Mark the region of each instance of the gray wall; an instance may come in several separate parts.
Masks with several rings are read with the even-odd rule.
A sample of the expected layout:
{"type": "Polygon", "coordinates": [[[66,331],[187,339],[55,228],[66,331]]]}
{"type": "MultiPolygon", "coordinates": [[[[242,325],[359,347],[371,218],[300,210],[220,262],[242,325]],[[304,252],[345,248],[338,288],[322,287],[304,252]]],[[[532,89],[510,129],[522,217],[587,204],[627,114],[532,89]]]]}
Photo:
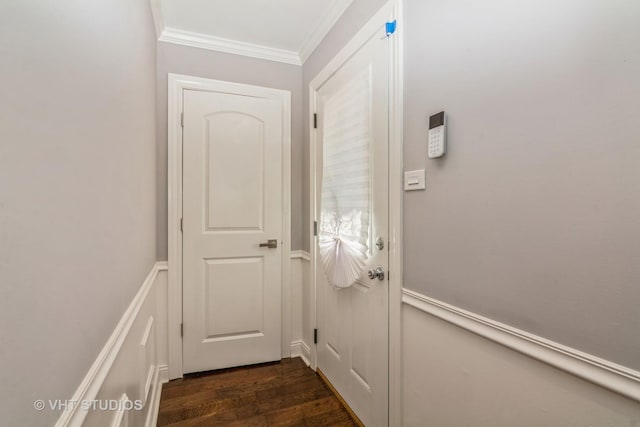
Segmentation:
{"type": "Polygon", "coordinates": [[[640,310],[640,111],[640,3],[634,0],[599,0],[533,1],[490,0],[480,3],[462,0],[405,0],[405,92],[404,155],[405,171],[427,167],[427,191],[405,193],[404,212],[404,286],[497,320],[636,369],[640,369],[640,310]],[[443,109],[448,113],[449,153],[442,160],[426,160],[426,117],[443,109]]]}
{"type": "Polygon", "coordinates": [[[309,85],[312,80],[355,35],[386,2],[385,0],[354,0],[335,25],[308,59],[303,66],[303,114],[301,118],[303,125],[303,139],[302,156],[303,162],[302,187],[302,229],[303,227],[301,246],[303,250],[310,251],[310,232],[311,214],[309,210],[310,197],[309,180],[310,161],[309,152],[309,126],[310,122],[309,99],[309,85]]]}
{"type": "Polygon", "coordinates": [[[167,73],[181,74],[287,90],[291,91],[292,124],[291,137],[291,223],[291,249],[296,250],[301,249],[302,241],[301,193],[302,175],[302,126],[301,122],[302,84],[301,67],[287,64],[160,42],[157,48],[157,160],[158,164],[157,183],[157,258],[167,260],[167,101],[167,73]]]}
{"type": "Polygon", "coordinates": [[[54,1],[8,0],[0,2],[0,172],[0,385],[0,424],[16,426],[53,425],[59,414],[48,410],[38,412],[33,409],[34,399],[70,399],[155,262],[155,38],[148,0],[54,1]]]}

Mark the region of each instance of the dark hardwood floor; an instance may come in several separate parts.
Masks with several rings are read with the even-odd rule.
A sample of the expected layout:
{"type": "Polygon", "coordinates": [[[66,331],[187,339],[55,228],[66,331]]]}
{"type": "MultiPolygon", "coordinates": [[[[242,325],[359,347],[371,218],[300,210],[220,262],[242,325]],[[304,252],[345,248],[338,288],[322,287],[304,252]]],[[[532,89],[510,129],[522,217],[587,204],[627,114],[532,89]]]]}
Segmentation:
{"type": "Polygon", "coordinates": [[[294,358],[272,363],[189,375],[182,379],[172,381],[163,385],[157,426],[187,427],[204,426],[351,426],[357,425],[336,397],[327,387],[316,373],[310,369],[298,358],[294,358]]]}

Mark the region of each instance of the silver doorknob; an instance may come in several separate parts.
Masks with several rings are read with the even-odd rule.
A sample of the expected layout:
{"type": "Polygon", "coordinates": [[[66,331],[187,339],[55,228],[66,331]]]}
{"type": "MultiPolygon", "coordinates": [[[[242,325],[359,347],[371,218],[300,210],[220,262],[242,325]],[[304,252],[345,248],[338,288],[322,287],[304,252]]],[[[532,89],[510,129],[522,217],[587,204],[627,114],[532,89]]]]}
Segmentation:
{"type": "Polygon", "coordinates": [[[368,277],[371,279],[379,278],[377,279],[381,281],[384,280],[385,274],[383,266],[379,266],[374,269],[369,270],[368,273],[368,277]]]}
{"type": "Polygon", "coordinates": [[[266,247],[271,249],[272,248],[277,248],[277,239],[270,239],[265,243],[261,243],[260,242],[259,247],[266,247]]]}

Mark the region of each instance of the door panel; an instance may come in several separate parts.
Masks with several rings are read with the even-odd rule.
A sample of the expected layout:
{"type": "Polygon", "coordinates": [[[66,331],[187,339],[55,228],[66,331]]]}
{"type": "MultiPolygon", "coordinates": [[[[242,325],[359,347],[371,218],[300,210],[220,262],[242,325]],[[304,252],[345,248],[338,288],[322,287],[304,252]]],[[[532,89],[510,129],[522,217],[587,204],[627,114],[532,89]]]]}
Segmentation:
{"type": "Polygon", "coordinates": [[[223,112],[213,114],[205,119],[208,135],[207,190],[207,219],[208,231],[235,230],[261,230],[263,225],[264,185],[265,181],[264,146],[265,142],[264,122],[255,117],[237,112],[223,112]],[[241,151],[236,148],[242,146],[241,151]]]}
{"type": "Polygon", "coordinates": [[[281,358],[282,220],[283,216],[282,195],[283,100],[225,92],[184,90],[183,95],[184,126],[183,133],[183,315],[184,326],[183,349],[183,371],[188,373],[277,360],[281,358]],[[278,243],[276,248],[259,247],[259,244],[274,238],[278,243]]]}
{"type": "Polygon", "coordinates": [[[368,351],[368,336],[370,335],[368,330],[370,326],[368,323],[369,298],[366,294],[369,288],[356,283],[352,289],[350,305],[351,311],[352,336],[351,349],[352,353],[350,371],[366,390],[370,390],[371,366],[371,360],[368,351]]]}
{"type": "MultiPolygon", "coordinates": [[[[369,164],[359,166],[347,175],[353,188],[366,180],[368,170],[370,212],[362,212],[362,216],[369,215],[368,252],[367,270],[380,266],[388,270],[388,244],[381,250],[374,245],[378,236],[388,243],[388,69],[389,63],[388,44],[382,25],[379,32],[373,36],[318,89],[316,97],[316,109],[318,113],[317,152],[318,171],[316,192],[318,196],[316,218],[320,218],[321,206],[328,200],[321,200],[322,191],[323,141],[327,138],[338,140],[356,139],[368,142],[360,147],[358,153],[348,152],[335,154],[349,162],[354,162],[368,152],[369,164]]],[[[318,341],[318,367],[359,417],[368,426],[386,426],[388,422],[388,284],[386,275],[383,281],[368,278],[366,271],[350,288],[336,289],[329,285],[319,257],[319,250],[316,241],[318,341]]],[[[355,209],[362,209],[362,200],[355,199],[346,202],[355,209]]]]}
{"type": "Polygon", "coordinates": [[[264,280],[264,267],[262,258],[241,258],[206,260],[207,266],[206,278],[207,302],[205,307],[207,323],[207,341],[222,340],[252,336],[256,334],[261,334],[264,329],[263,316],[264,280]],[[235,304],[237,300],[243,301],[242,305],[235,304]]]}

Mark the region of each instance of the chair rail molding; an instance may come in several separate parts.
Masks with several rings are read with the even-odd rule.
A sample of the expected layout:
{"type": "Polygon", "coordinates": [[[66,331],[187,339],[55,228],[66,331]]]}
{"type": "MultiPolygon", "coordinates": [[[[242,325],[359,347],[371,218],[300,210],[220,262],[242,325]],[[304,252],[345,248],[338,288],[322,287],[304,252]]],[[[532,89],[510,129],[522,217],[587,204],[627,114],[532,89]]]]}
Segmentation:
{"type": "Polygon", "coordinates": [[[405,288],[402,299],[403,303],[414,308],[528,356],[607,389],[634,400],[640,402],[640,372],[629,368],[535,335],[429,297],[405,288]]]}
{"type": "Polygon", "coordinates": [[[302,250],[294,250],[296,251],[291,251],[290,258],[293,259],[301,259],[305,261],[310,262],[311,258],[310,253],[306,251],[302,250]]]}

